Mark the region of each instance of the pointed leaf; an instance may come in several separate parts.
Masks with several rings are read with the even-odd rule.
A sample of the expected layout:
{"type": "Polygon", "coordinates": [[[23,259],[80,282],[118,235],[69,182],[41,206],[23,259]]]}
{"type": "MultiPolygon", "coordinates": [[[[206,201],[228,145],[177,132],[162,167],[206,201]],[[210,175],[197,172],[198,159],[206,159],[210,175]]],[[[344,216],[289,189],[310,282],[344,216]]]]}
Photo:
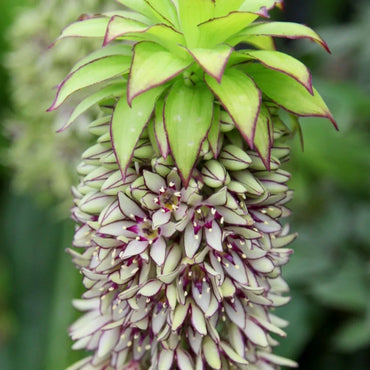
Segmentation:
{"type": "Polygon", "coordinates": [[[198,43],[199,32],[198,25],[203,22],[207,21],[214,17],[214,2],[207,0],[178,0],[178,10],[180,18],[181,29],[185,37],[187,46],[191,48],[197,47],[198,43]]]}
{"type": "Polygon", "coordinates": [[[141,32],[147,29],[148,25],[138,21],[128,18],[116,15],[112,17],[109,21],[105,35],[103,45],[105,45],[109,43],[117,38],[129,33],[136,32],[141,32]]]}
{"type": "Polygon", "coordinates": [[[91,107],[100,101],[109,97],[113,97],[121,95],[124,93],[125,88],[125,84],[113,84],[106,87],[89,96],[80,102],[73,111],[68,121],[62,128],[57,131],[61,132],[68,128],[78,117],[91,107]]]}
{"type": "Polygon", "coordinates": [[[171,0],[146,0],[146,2],[150,5],[157,15],[159,15],[159,20],[164,21],[168,24],[168,22],[177,28],[178,28],[179,24],[176,7],[175,6],[171,0]]]}
{"type": "Polygon", "coordinates": [[[228,40],[234,45],[243,41],[248,42],[248,36],[266,36],[279,37],[293,39],[297,39],[306,38],[312,40],[320,45],[329,52],[329,48],[325,42],[319,35],[310,28],[304,25],[296,23],[290,22],[264,22],[266,23],[261,23],[250,26],[231,38],[232,40],[228,40]]]}
{"type": "Polygon", "coordinates": [[[250,36],[244,41],[249,44],[253,46],[258,49],[265,50],[276,50],[276,48],[273,37],[267,36],[250,36]]]}
{"type": "Polygon", "coordinates": [[[206,360],[209,366],[213,369],[221,369],[221,362],[219,350],[217,346],[209,336],[206,336],[203,340],[203,353],[206,360]]]}
{"type": "Polygon", "coordinates": [[[82,66],[100,58],[109,56],[114,55],[121,55],[132,56],[132,47],[129,45],[118,44],[120,45],[111,45],[104,47],[101,48],[91,53],[84,57],[80,60],[72,67],[71,72],[72,72],[78,69],[82,66]]]}
{"type": "Polygon", "coordinates": [[[233,12],[225,16],[212,19],[203,23],[199,25],[199,47],[206,47],[211,48],[217,45],[222,43],[226,40],[246,27],[260,16],[267,16],[264,12],[259,13],[259,12],[254,13],[252,12],[233,12]]]}
{"type": "Polygon", "coordinates": [[[135,45],[134,50],[134,54],[130,71],[128,86],[128,101],[130,105],[135,97],[152,88],[160,85],[172,79],[190,65],[189,63],[176,57],[161,46],[152,42],[140,42],[135,45]]]}
{"type": "Polygon", "coordinates": [[[264,9],[269,10],[275,7],[281,8],[281,4],[284,0],[252,0],[254,1],[248,0],[244,0],[243,3],[239,8],[240,11],[250,11],[254,12],[259,11],[264,9]]]}
{"type": "Polygon", "coordinates": [[[112,117],[111,130],[112,143],[116,158],[124,179],[131,160],[136,144],[139,139],[142,132],[150,118],[156,101],[159,95],[163,92],[164,86],[160,86],[143,94],[134,101],[131,107],[128,105],[126,95],[123,95],[122,97],[117,103],[112,117]]]}
{"type": "Polygon", "coordinates": [[[268,69],[261,65],[253,64],[245,67],[246,72],[251,75],[261,90],[274,101],[288,111],[300,116],[314,116],[328,118],[337,129],[336,123],[325,103],[317,91],[313,88],[313,96],[300,84],[286,75],[276,71],[268,69]]]}
{"type": "Polygon", "coordinates": [[[165,120],[165,127],[172,154],[185,184],[187,185],[196,162],[203,142],[210,128],[212,122],[213,108],[213,96],[206,86],[200,83],[194,86],[186,86],[183,81],[178,81],[171,89],[166,101],[164,114],[165,120]]]}
{"type": "Polygon", "coordinates": [[[69,25],[63,29],[60,35],[55,42],[62,39],[72,37],[102,38],[104,37],[109,20],[109,17],[97,17],[91,18],[81,20],[73,23],[69,25]]]}
{"type": "Polygon", "coordinates": [[[221,44],[211,49],[200,49],[202,48],[189,49],[188,48],[189,52],[200,66],[209,74],[215,78],[219,82],[220,82],[225,68],[229,58],[233,50],[231,46],[225,44],[221,44]]]}
{"type": "Polygon", "coordinates": [[[65,99],[75,92],[81,89],[107,80],[118,76],[128,72],[130,60],[129,56],[116,55],[101,58],[93,61],[81,67],[68,75],[64,81],[59,85],[56,97],[52,105],[48,110],[49,111],[56,109],[65,101],[65,99]]]}
{"type": "Polygon", "coordinates": [[[272,144],[271,142],[270,133],[272,129],[272,123],[270,115],[267,109],[262,105],[258,118],[255,135],[254,142],[257,151],[267,170],[270,170],[271,152],[271,148],[272,144]]]}
{"type": "Polygon", "coordinates": [[[143,15],[144,15],[153,21],[154,21],[158,18],[157,17],[155,13],[149,4],[144,0],[117,0],[117,2],[122,4],[122,5],[135,11],[143,15]]]}
{"type": "Polygon", "coordinates": [[[252,79],[244,73],[235,69],[230,69],[224,72],[224,75],[220,84],[213,78],[207,75],[204,77],[207,83],[232,118],[241,134],[252,149],[255,132],[255,128],[261,103],[261,94],[252,79]]]}
{"type": "Polygon", "coordinates": [[[163,115],[164,113],[164,99],[160,99],[156,105],[155,111],[154,126],[154,130],[155,136],[159,149],[161,153],[162,157],[166,159],[170,152],[168,141],[165,130],[164,123],[163,115]]]}
{"type": "Polygon", "coordinates": [[[220,113],[220,108],[218,105],[214,105],[214,111],[212,123],[210,130],[208,134],[208,139],[211,150],[214,156],[214,158],[217,158],[221,149],[221,145],[220,136],[221,132],[220,113]]]}
{"type": "Polygon", "coordinates": [[[221,17],[227,15],[229,12],[234,11],[239,8],[244,1],[245,0],[219,0],[215,2],[215,17],[221,17]]]}
{"type": "Polygon", "coordinates": [[[129,34],[130,37],[135,37],[139,40],[142,40],[155,42],[161,45],[172,52],[176,56],[191,60],[190,56],[187,53],[182,46],[185,42],[184,36],[176,30],[171,27],[164,24],[158,24],[148,28],[144,31],[129,34]]]}
{"type": "Polygon", "coordinates": [[[260,50],[247,50],[240,53],[240,54],[257,60],[261,62],[267,68],[281,72],[293,78],[300,83],[312,94],[312,78],[310,73],[307,67],[303,63],[287,54],[280,52],[276,51],[260,50]]]}

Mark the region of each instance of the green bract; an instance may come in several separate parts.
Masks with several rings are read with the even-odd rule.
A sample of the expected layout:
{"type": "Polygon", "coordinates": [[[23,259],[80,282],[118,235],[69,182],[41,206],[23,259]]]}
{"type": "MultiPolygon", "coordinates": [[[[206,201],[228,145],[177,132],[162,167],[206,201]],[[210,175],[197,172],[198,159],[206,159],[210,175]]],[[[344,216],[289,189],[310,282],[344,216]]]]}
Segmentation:
{"type": "MultiPolygon", "coordinates": [[[[313,88],[310,73],[300,61],[274,49],[273,37],[297,38],[308,38],[327,49],[325,42],[311,29],[300,24],[268,21],[268,10],[281,5],[281,1],[179,0],[151,0],[129,1],[119,0],[128,10],[106,13],[76,22],[64,29],[59,39],[70,37],[84,37],[101,38],[105,47],[79,63],[59,86],[57,96],[50,109],[58,108],[69,95],[85,87],[102,82],[116,83],[117,79],[127,78],[127,94],[115,94],[121,98],[112,118],[113,144],[123,177],[129,165],[133,152],[141,133],[153,116],[157,117],[162,114],[165,134],[156,137],[160,148],[169,147],[184,182],[188,182],[204,141],[214,144],[219,123],[214,122],[210,131],[212,117],[220,104],[230,115],[233,122],[250,148],[257,150],[264,164],[269,168],[271,153],[271,122],[269,107],[278,106],[298,116],[318,116],[330,119],[335,124],[333,117],[317,91],[313,88]],[[188,116],[192,117],[185,124],[183,119],[188,116]],[[146,106],[146,111],[142,113],[141,106],[146,106]],[[135,116],[140,116],[138,121],[132,121],[135,116]],[[128,47],[127,42],[133,42],[132,47],[128,47]],[[243,48],[234,48],[241,43],[243,48]],[[119,45],[110,46],[113,42],[119,45]],[[195,100],[199,106],[194,106],[195,100]]],[[[69,125],[82,109],[80,105],[69,120],[69,125]]],[[[115,93],[108,88],[107,96],[115,93]]],[[[217,149],[214,154],[217,159],[217,149]]]]}
{"type": "Polygon", "coordinates": [[[310,73],[302,63],[274,48],[273,37],[308,38],[327,48],[319,36],[307,27],[292,23],[268,22],[268,10],[282,3],[278,1],[255,0],[120,0],[126,10],[88,16],[64,29],[60,37],[88,37],[101,39],[103,47],[78,62],[60,86],[50,110],[56,109],[74,92],[97,85],[99,90],[82,99],[73,112],[66,126],[98,102],[101,108],[101,115],[89,125],[90,132],[97,136],[96,143],[84,152],[79,167],[80,183],[73,189],[74,203],[72,214],[77,224],[73,245],[77,250],[69,250],[82,274],[86,290],[81,299],[74,302],[77,308],[86,312],[69,329],[76,349],[87,349],[94,353],[69,369],[230,370],[275,370],[282,366],[297,367],[295,362],[272,354],[276,342],[271,333],[285,337],[283,329],[287,323],[272,314],[271,309],[286,304],[288,287],[281,276],[281,269],[288,261],[292,250],[285,247],[297,237],[280,221],[291,213],[284,205],[293,197],[287,185],[290,174],[280,169],[281,163],[289,159],[289,150],[285,142],[299,126],[297,116],[320,116],[334,121],[324,102],[312,85],[310,73]],[[293,129],[289,129],[280,116],[283,109],[292,117],[293,129]]]}

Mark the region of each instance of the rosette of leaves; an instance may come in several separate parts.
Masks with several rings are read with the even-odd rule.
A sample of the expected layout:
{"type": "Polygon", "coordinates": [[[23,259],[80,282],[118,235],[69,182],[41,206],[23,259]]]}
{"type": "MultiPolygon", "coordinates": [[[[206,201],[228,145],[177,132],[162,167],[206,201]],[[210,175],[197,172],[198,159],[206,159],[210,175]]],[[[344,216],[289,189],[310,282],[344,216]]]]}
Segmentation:
{"type": "Polygon", "coordinates": [[[67,103],[63,109],[51,115],[45,115],[45,109],[54,93],[51,89],[65,76],[77,58],[84,56],[98,46],[97,41],[87,40],[79,43],[71,41],[60,44],[53,52],[47,50],[66,22],[70,22],[88,6],[103,11],[103,0],[84,1],[67,1],[53,0],[38,2],[37,6],[22,8],[7,35],[11,49],[4,60],[10,77],[10,87],[12,110],[6,118],[5,126],[12,143],[5,155],[7,163],[14,169],[13,184],[20,192],[32,192],[41,202],[59,202],[61,210],[70,206],[69,189],[77,179],[74,169],[80,156],[82,142],[87,147],[90,143],[86,123],[91,119],[87,116],[80,117],[80,125],[56,137],[55,132],[69,115],[76,101],[67,103]]]}
{"type": "Polygon", "coordinates": [[[286,111],[296,130],[299,116],[318,116],[334,120],[323,100],[312,85],[310,73],[300,61],[275,50],[273,37],[308,38],[327,49],[325,42],[311,29],[303,25],[268,21],[268,11],[281,3],[276,1],[210,0],[119,0],[128,9],[87,17],[65,28],[59,38],[88,37],[102,39],[103,47],[79,61],[58,87],[57,96],[49,110],[57,109],[73,92],[95,85],[99,88],[79,103],[64,127],[68,127],[78,116],[94,105],[100,104],[102,113],[90,126],[90,132],[97,136],[97,143],[84,152],[78,170],[81,180],[73,191],[75,203],[72,213],[77,225],[72,251],[73,261],[81,270],[86,292],[73,304],[86,313],[69,329],[75,348],[93,351],[90,356],[73,365],[70,369],[277,369],[281,366],[296,366],[295,362],[272,354],[276,335],[286,336],[282,328],[288,323],[272,314],[272,309],[288,302],[288,287],[281,276],[281,267],[288,262],[292,250],[285,247],[296,238],[281,220],[290,214],[285,205],[293,195],[286,185],[290,175],[279,167],[290,155],[285,141],[292,133],[283,120],[286,111]]]}

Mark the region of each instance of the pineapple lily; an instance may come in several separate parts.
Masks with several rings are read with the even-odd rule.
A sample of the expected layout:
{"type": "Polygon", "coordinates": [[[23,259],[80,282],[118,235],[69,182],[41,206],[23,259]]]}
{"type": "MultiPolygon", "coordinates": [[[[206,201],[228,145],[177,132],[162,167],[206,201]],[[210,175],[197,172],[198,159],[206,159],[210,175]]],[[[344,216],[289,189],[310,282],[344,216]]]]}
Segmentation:
{"type": "Polygon", "coordinates": [[[97,142],[84,153],[77,170],[82,180],[73,191],[75,204],[71,214],[78,225],[70,253],[82,274],[86,292],[73,305],[86,313],[69,329],[75,348],[91,350],[92,354],[69,369],[267,369],[277,369],[281,366],[297,367],[296,363],[271,353],[277,343],[272,334],[285,336],[283,329],[287,323],[273,314],[272,309],[288,302],[288,287],[281,276],[281,267],[288,262],[292,250],[285,247],[297,237],[280,220],[290,214],[285,205],[293,196],[286,184],[291,175],[279,167],[290,156],[285,141],[292,133],[283,120],[285,110],[297,126],[299,116],[320,116],[335,122],[323,100],[312,85],[310,73],[302,63],[290,56],[275,50],[273,37],[308,38],[327,49],[325,42],[310,28],[299,24],[268,21],[268,11],[283,4],[279,1],[257,0],[119,0],[125,9],[92,16],[84,16],[63,30],[59,39],[70,37],[101,38],[103,47],[79,61],[60,85],[50,110],[57,109],[73,92],[98,84],[99,88],[79,102],[63,130],[93,105],[100,104],[102,113],[90,126],[90,132],[97,136],[97,142]]]}

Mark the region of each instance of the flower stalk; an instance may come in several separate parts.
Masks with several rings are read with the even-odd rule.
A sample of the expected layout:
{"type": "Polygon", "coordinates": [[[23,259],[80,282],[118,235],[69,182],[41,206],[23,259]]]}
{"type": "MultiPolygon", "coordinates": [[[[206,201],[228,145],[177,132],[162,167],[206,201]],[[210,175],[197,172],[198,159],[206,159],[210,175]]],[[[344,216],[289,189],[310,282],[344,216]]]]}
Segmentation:
{"type": "Polygon", "coordinates": [[[81,182],[73,191],[75,205],[72,214],[77,226],[71,253],[74,263],[82,273],[86,292],[73,305],[86,313],[71,326],[70,335],[75,342],[74,348],[92,350],[92,354],[69,369],[251,369],[277,369],[281,366],[297,367],[295,362],[273,354],[273,347],[278,344],[272,335],[285,336],[283,329],[288,323],[272,314],[273,309],[289,302],[288,287],[281,275],[281,267],[287,263],[292,252],[287,246],[296,236],[282,220],[291,213],[285,205],[293,196],[287,185],[290,175],[279,167],[290,157],[286,141],[292,133],[281,117],[283,109],[296,116],[321,116],[335,122],[318,92],[313,88],[310,73],[301,62],[274,49],[273,37],[308,38],[327,48],[316,32],[303,25],[268,21],[268,10],[281,5],[279,1],[120,0],[126,9],[83,18],[64,29],[60,37],[89,37],[102,39],[104,47],[81,60],[61,84],[50,110],[56,109],[75,91],[99,84],[101,88],[86,97],[75,109],[65,128],[90,107],[99,103],[103,112],[90,126],[90,132],[97,137],[96,143],[83,154],[78,170],[81,182]],[[248,46],[241,50],[235,47],[241,43],[248,46]]]}

